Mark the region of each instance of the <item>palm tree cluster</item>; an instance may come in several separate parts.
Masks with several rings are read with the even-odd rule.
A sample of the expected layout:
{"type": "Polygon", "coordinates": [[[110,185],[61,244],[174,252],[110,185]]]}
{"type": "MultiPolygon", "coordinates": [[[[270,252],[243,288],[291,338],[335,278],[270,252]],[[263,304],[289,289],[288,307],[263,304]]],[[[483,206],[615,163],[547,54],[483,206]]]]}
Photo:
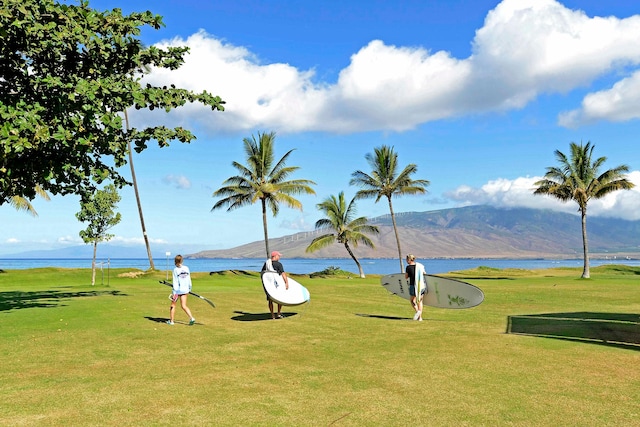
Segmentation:
{"type": "MultiPolygon", "coordinates": [[[[336,243],[343,245],[357,266],[361,277],[365,277],[360,263],[352,250],[360,244],[373,248],[374,244],[369,236],[379,233],[378,227],[367,224],[367,217],[356,217],[355,201],[362,199],[387,200],[396,240],[401,273],[404,269],[402,251],[392,199],[399,196],[425,194],[429,180],[411,178],[419,170],[416,164],[410,164],[401,169],[398,160],[398,156],[393,147],[382,145],[364,156],[372,170],[368,173],[360,170],[352,173],[349,184],[360,187],[351,201],[347,203],[343,192],[328,197],[315,206],[326,216],[316,222],[315,229],[326,233],[314,238],[305,251],[313,252],[336,243]]],[[[222,198],[213,206],[212,211],[226,206],[228,211],[261,201],[265,244],[267,257],[270,253],[266,213],[268,206],[275,217],[281,203],[302,210],[302,204],[292,196],[303,193],[316,194],[311,187],[315,182],[307,180],[286,180],[298,167],[287,167],[286,162],[293,150],[288,151],[278,162],[274,162],[274,147],[275,133],[258,133],[258,138],[244,138],[247,165],[231,163],[240,173],[227,179],[224,186],[214,192],[213,196],[222,198]]],[[[543,179],[536,182],[535,195],[549,195],[564,202],[573,200],[577,203],[582,222],[584,266],[582,277],[589,278],[588,243],[586,228],[587,204],[592,199],[599,199],[615,191],[630,189],[635,186],[624,175],[630,169],[626,164],[600,172],[607,157],[593,158],[594,147],[589,141],[586,145],[571,143],[569,157],[558,150],[554,151],[560,166],[549,167],[543,179]]]]}
{"type": "MultiPolygon", "coordinates": [[[[376,203],[384,196],[388,201],[397,243],[401,273],[403,269],[403,262],[401,246],[394,215],[392,197],[410,194],[425,194],[429,181],[425,180],[414,180],[410,177],[417,171],[417,166],[412,163],[399,172],[398,159],[393,147],[383,146],[364,156],[373,170],[370,174],[360,171],[353,172],[350,184],[362,187],[347,205],[343,191],[336,196],[330,196],[316,207],[327,216],[315,222],[315,230],[330,231],[313,240],[305,251],[312,252],[337,242],[343,245],[358,267],[361,277],[365,277],[362,268],[352,250],[350,244],[354,247],[361,243],[370,247],[375,246],[367,234],[378,234],[378,227],[368,225],[366,216],[355,218],[355,201],[359,199],[374,198],[376,203]]],[[[212,211],[225,207],[230,211],[260,201],[262,206],[262,215],[265,245],[267,258],[270,254],[267,221],[267,206],[275,217],[279,213],[279,204],[284,203],[289,207],[302,210],[302,204],[292,196],[303,193],[316,194],[310,186],[316,184],[309,180],[286,180],[299,167],[286,167],[286,161],[293,150],[289,150],[278,162],[274,162],[275,156],[274,152],[275,133],[262,133],[243,140],[246,157],[246,165],[234,161],[232,165],[240,173],[224,181],[223,186],[213,193],[213,197],[221,198],[213,206],[212,211]]]]}

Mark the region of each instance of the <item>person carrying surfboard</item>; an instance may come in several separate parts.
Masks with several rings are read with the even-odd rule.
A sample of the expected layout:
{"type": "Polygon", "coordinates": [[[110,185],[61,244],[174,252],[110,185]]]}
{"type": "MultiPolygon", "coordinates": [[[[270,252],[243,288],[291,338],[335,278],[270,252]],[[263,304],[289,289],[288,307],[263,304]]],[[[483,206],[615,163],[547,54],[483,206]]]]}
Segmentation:
{"type": "Polygon", "coordinates": [[[409,280],[409,287],[410,301],[415,312],[413,320],[422,321],[423,297],[426,290],[426,283],[424,277],[426,272],[424,267],[421,263],[417,262],[415,256],[411,254],[406,256],[407,265],[405,271],[405,278],[409,280]]]}
{"type": "MultiPolygon", "coordinates": [[[[280,261],[281,254],[277,251],[271,251],[271,257],[265,263],[262,268],[261,273],[268,272],[275,272],[279,274],[284,280],[286,289],[289,289],[288,278],[280,261]]],[[[282,308],[282,304],[278,304],[277,311],[277,315],[274,314],[274,309],[273,302],[270,298],[263,284],[263,289],[267,298],[268,304],[272,319],[280,319],[284,317],[281,313],[282,308]]]]}

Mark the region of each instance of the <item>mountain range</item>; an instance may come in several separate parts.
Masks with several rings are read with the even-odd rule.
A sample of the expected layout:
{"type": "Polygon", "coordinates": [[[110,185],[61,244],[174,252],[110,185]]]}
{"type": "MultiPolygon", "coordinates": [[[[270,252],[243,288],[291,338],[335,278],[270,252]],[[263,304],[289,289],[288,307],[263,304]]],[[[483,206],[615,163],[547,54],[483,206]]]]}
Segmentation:
{"type": "MultiPolygon", "coordinates": [[[[396,220],[403,254],[412,253],[420,258],[582,258],[581,216],[547,210],[524,208],[498,208],[487,206],[470,206],[466,207],[432,211],[396,213],[396,220]]],[[[640,257],[640,222],[609,218],[587,216],[587,229],[590,257],[640,257]]],[[[282,251],[284,258],[349,258],[348,253],[342,244],[336,244],[313,253],[304,252],[314,238],[327,232],[311,231],[270,239],[269,244],[270,250],[282,251]]],[[[390,214],[369,219],[369,224],[377,226],[380,232],[377,236],[371,236],[376,248],[371,248],[361,245],[351,247],[357,258],[391,258],[399,256],[390,214]]],[[[265,256],[264,239],[225,250],[206,250],[191,254],[190,258],[261,258],[265,256]]]]}
{"type": "MultiPolygon", "coordinates": [[[[420,212],[404,212],[395,214],[403,255],[411,253],[420,258],[582,258],[582,240],[580,216],[548,210],[521,208],[504,209],[487,206],[471,206],[458,208],[420,212]]],[[[601,258],[617,256],[621,257],[640,258],[640,221],[630,221],[618,219],[587,216],[587,227],[590,256],[601,258]]],[[[270,249],[282,252],[285,258],[350,258],[344,246],[338,243],[314,253],[306,253],[305,249],[314,238],[327,232],[308,231],[270,239],[270,249]]],[[[380,233],[371,237],[376,247],[350,246],[357,258],[397,258],[398,251],[390,214],[369,219],[369,224],[378,226],[380,233]]],[[[170,248],[175,254],[181,253],[190,258],[265,258],[264,240],[260,239],[250,243],[222,250],[204,250],[193,245],[178,247],[174,244],[170,248]]],[[[92,245],[84,245],[51,250],[41,250],[1,256],[3,258],[92,258],[92,245]]],[[[143,245],[133,247],[117,246],[102,242],[98,247],[98,257],[103,258],[147,258],[146,250],[143,245]]],[[[153,250],[154,260],[164,260],[167,254],[163,251],[153,250]]]]}

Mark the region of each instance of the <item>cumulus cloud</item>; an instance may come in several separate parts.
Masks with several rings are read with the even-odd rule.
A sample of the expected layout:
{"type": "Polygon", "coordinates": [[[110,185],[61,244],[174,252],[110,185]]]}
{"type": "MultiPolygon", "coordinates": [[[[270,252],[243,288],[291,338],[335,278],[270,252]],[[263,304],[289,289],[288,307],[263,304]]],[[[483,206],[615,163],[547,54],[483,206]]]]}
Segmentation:
{"type": "MultiPolygon", "coordinates": [[[[535,187],[534,183],[543,177],[521,177],[513,180],[501,179],[492,180],[478,188],[467,186],[461,186],[445,194],[447,198],[456,202],[459,206],[480,205],[488,205],[507,208],[522,207],[540,209],[550,209],[574,214],[578,212],[578,206],[574,201],[563,203],[553,197],[533,194],[535,187]]],[[[630,190],[614,192],[600,199],[592,199],[588,204],[588,215],[593,216],[609,217],[630,220],[640,220],[640,171],[634,171],[626,175],[628,179],[636,185],[630,190]]]]}
{"type": "Polygon", "coordinates": [[[640,110],[637,105],[640,105],[640,71],[636,71],[633,75],[618,82],[610,89],[593,93],[586,95],[582,103],[581,108],[560,113],[558,122],[562,126],[573,128],[586,124],[602,120],[617,122],[621,122],[640,118],[640,110]]]}
{"type": "MultiPolygon", "coordinates": [[[[637,66],[640,61],[640,15],[624,19],[612,17],[589,17],[583,11],[569,9],[554,0],[504,0],[487,14],[483,27],[476,31],[471,57],[458,59],[443,51],[431,52],[426,48],[387,45],[383,40],[373,40],[351,56],[349,65],[340,72],[336,82],[317,82],[315,70],[301,70],[290,64],[278,63],[262,63],[249,49],[224,42],[202,31],[188,37],[163,41],[159,46],[189,46],[190,52],[183,67],[176,71],[154,70],[145,78],[148,82],[159,85],[172,84],[198,91],[205,90],[220,96],[227,102],[224,113],[213,112],[196,104],[186,106],[170,114],[171,119],[178,123],[194,120],[210,130],[225,131],[270,128],[282,133],[320,131],[344,133],[378,130],[406,131],[428,121],[471,114],[521,108],[543,93],[565,93],[579,87],[586,87],[597,78],[637,66]]],[[[637,115],[632,109],[639,95],[640,77],[635,76],[623,79],[609,91],[587,95],[581,109],[563,113],[561,123],[574,125],[590,119],[626,120],[637,115]]],[[[135,112],[147,121],[161,113],[135,112]]]]}
{"type": "Polygon", "coordinates": [[[5,243],[10,244],[16,244],[20,243],[20,240],[15,238],[8,238],[5,242],[5,243]]]}
{"type": "Polygon", "coordinates": [[[190,180],[186,177],[182,175],[168,175],[163,178],[163,182],[166,184],[175,186],[175,188],[180,189],[187,189],[191,188],[191,184],[190,180]]]}

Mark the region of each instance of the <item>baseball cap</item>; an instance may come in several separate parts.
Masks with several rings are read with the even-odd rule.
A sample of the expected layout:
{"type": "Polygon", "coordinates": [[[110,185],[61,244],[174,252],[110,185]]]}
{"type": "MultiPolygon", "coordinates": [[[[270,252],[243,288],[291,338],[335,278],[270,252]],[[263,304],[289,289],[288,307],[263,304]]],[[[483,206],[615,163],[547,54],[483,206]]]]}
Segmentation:
{"type": "Polygon", "coordinates": [[[271,255],[272,258],[276,256],[281,256],[281,253],[277,251],[273,251],[272,250],[271,255]]]}

